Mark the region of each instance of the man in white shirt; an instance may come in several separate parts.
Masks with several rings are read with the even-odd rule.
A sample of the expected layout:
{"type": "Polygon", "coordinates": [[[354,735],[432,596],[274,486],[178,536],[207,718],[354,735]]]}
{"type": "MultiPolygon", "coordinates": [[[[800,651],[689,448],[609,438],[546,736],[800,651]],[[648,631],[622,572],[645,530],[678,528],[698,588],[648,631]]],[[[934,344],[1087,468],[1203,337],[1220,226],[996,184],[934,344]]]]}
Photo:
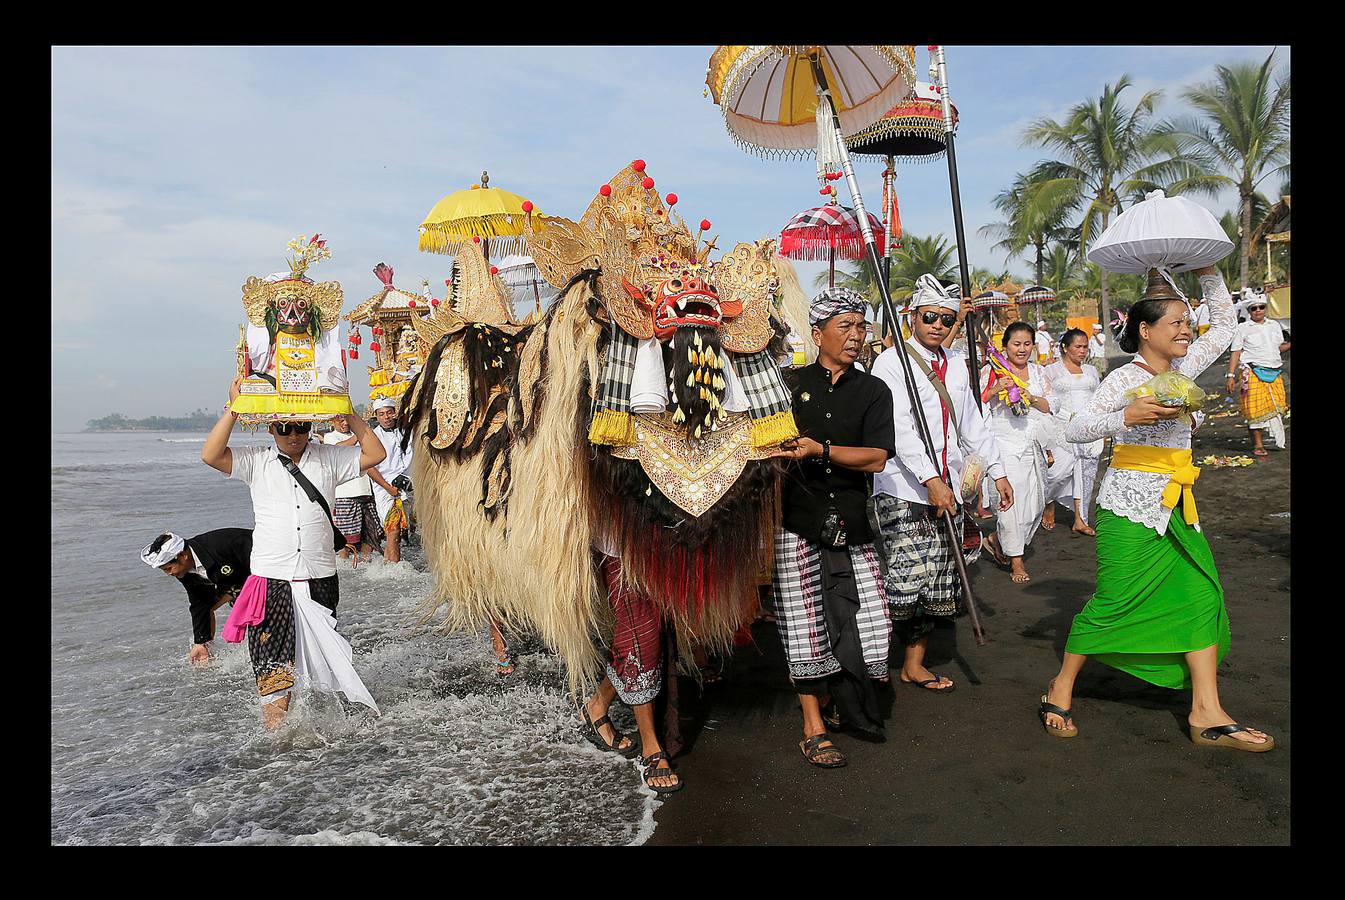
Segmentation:
{"type": "MultiPolygon", "coordinates": [[[[368,475],[361,475],[337,486],[335,504],[332,508],[334,522],[346,538],[347,546],[337,553],[344,558],[351,558],[353,568],[362,560],[368,561],[373,549],[377,549],[382,536],[382,531],[372,493],[372,484],[368,475]]],[[[358,445],[358,440],[352,433],[345,416],[337,416],[332,422],[333,430],[323,435],[323,443],[350,446],[358,445]]]]}
{"type": "Polygon", "coordinates": [[[1192,308],[1191,324],[1196,337],[1202,336],[1211,326],[1209,305],[1200,298],[1191,298],[1192,308]]]}
{"type": "Polygon", "coordinates": [[[1036,330],[1034,339],[1038,365],[1048,365],[1052,360],[1051,356],[1052,342],[1051,337],[1044,320],[1039,320],[1036,324],[1036,330]]]}
{"type": "MultiPolygon", "coordinates": [[[[906,342],[884,352],[875,363],[873,374],[888,383],[893,399],[897,454],[874,479],[874,496],[887,570],[885,586],[894,626],[894,643],[905,647],[900,682],[937,692],[951,690],[954,682],[924,667],[925,650],[936,619],[953,617],[962,611],[962,588],[953,554],[964,548],[950,545],[939,515],[953,515],[957,535],[965,533],[960,498],[949,485],[961,487],[965,459],[973,452],[982,459],[1001,496],[1000,510],[1007,510],[1013,503],[1013,492],[1001,462],[999,450],[972,393],[966,358],[962,353],[941,348],[941,343],[956,322],[961,304],[930,275],[922,275],[912,298],[912,335],[906,342]],[[918,395],[940,465],[932,463],[920,435],[896,353],[904,347],[911,358],[918,395]],[[940,381],[948,399],[934,385],[940,381]]],[[[970,489],[979,489],[979,477],[970,489]]]]}
{"type": "Polygon", "coordinates": [[[381,396],[371,404],[378,423],[373,432],[386,451],[386,458],[376,467],[369,470],[368,475],[373,484],[373,495],[381,524],[386,534],[384,557],[387,562],[400,562],[400,534],[408,525],[406,514],[398,501],[403,492],[395,484],[398,478],[407,477],[411,466],[412,450],[409,444],[402,450],[403,430],[396,426],[396,402],[381,396]]]}
{"type": "Polygon", "coordinates": [[[1267,302],[1263,294],[1252,298],[1247,307],[1250,320],[1237,324],[1231,347],[1232,351],[1225,383],[1230,396],[1240,388],[1242,413],[1247,422],[1254,444],[1253,455],[1261,459],[1268,455],[1264,445],[1263,432],[1270,431],[1275,449],[1283,449],[1285,442],[1283,417],[1289,411],[1283,377],[1283,354],[1291,347],[1279,323],[1268,318],[1267,302]]]}
{"type": "Polygon", "coordinates": [[[1103,326],[1099,323],[1093,323],[1092,328],[1092,335],[1089,340],[1088,347],[1088,361],[1093,364],[1098,371],[1099,377],[1105,377],[1106,357],[1105,336],[1103,332],[1103,326]]]}
{"type": "MultiPolygon", "coordinates": [[[[295,684],[297,630],[303,628],[304,615],[297,604],[314,601],[334,614],[340,596],[334,547],[335,527],[328,512],[334,502],[337,485],[358,476],[363,469],[381,462],[386,452],[364,423],[351,416],[352,427],[360,446],[328,446],[310,441],[311,423],[279,423],[269,426],[275,446],[231,448],[227,443],[238,416],[229,408],[210,432],[200,456],[207,465],[250,486],[255,518],[249,579],[235,606],[236,613],[257,578],[265,597],[264,616],[256,621],[245,620],[249,648],[266,726],[276,728],[289,708],[289,692],[295,684]]],[[[230,385],[230,405],[238,396],[241,376],[230,385]]],[[[346,695],[353,700],[359,696],[352,686],[346,695]]],[[[361,683],[357,690],[368,696],[361,683]]]]}

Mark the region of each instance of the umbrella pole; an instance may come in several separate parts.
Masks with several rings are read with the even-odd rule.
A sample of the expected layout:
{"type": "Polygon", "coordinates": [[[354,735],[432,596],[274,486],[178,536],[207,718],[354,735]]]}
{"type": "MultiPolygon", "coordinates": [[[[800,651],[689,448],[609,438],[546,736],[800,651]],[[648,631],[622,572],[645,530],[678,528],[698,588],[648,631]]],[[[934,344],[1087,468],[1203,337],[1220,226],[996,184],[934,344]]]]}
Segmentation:
{"type": "Polygon", "coordinates": [[[835,285],[835,260],[834,247],[829,247],[829,288],[834,289],[835,285]]]}
{"type": "MultiPolygon", "coordinates": [[[[894,159],[892,155],[887,155],[887,167],[884,173],[884,208],[885,252],[882,259],[882,278],[885,283],[890,283],[890,275],[893,235],[891,217],[891,206],[889,185],[890,180],[894,180],[894,159]]],[[[888,319],[885,307],[883,311],[884,332],[891,331],[892,324],[888,319]]]]}
{"type": "Polygon", "coordinates": [[[535,309],[539,317],[541,316],[540,297],[536,279],[531,279],[530,281],[534,295],[535,305],[535,309]]]}
{"type": "MultiPolygon", "coordinates": [[[[943,46],[933,47],[938,73],[938,87],[942,104],[952,205],[959,261],[960,281],[964,299],[971,296],[968,256],[965,239],[951,115],[951,106],[947,86],[946,63],[943,46]]],[[[977,362],[975,324],[973,319],[968,325],[967,346],[970,378],[972,386],[979,385],[979,366],[977,362]]],[[[980,392],[974,388],[973,392],[978,410],[982,409],[980,392]]]]}
{"type": "MultiPolygon", "coordinates": [[[[874,273],[878,278],[879,290],[886,314],[896,321],[895,310],[887,284],[881,277],[881,267],[874,235],[869,223],[853,168],[848,147],[840,137],[843,133],[836,108],[829,91],[826,76],[815,53],[810,59],[817,83],[821,88],[831,111],[844,172],[874,273]]],[[[981,624],[962,550],[962,536],[956,533],[951,515],[941,515],[951,555],[954,559],[962,586],[975,640],[979,646],[987,643],[981,624]]],[[[942,471],[940,460],[933,447],[931,436],[914,378],[913,366],[900,344],[898,335],[895,355],[902,370],[904,385],[914,413],[917,428],[929,458],[936,471],[942,471]]],[[[958,491],[946,482],[956,497],[958,491]]]]}

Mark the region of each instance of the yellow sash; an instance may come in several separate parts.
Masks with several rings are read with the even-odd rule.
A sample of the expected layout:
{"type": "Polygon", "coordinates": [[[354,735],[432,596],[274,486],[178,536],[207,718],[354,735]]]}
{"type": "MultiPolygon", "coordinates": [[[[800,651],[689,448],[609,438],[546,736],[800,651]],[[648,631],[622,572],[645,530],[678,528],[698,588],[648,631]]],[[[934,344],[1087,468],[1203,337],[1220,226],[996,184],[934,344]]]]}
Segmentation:
{"type": "Polygon", "coordinates": [[[1194,525],[1199,521],[1192,487],[1200,473],[1200,469],[1192,464],[1192,451],[1139,445],[1118,444],[1114,446],[1111,467],[1121,469],[1168,474],[1172,477],[1163,490],[1162,505],[1172,510],[1180,499],[1182,503],[1183,517],[1188,525],[1194,525]]]}

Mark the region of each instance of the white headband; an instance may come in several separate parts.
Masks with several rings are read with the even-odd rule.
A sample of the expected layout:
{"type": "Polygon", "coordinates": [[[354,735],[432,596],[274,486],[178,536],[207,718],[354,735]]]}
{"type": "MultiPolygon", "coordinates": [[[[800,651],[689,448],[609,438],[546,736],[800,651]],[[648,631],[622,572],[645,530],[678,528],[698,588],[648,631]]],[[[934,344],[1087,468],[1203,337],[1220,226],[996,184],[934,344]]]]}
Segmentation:
{"type": "Polygon", "coordinates": [[[935,277],[929,274],[923,274],[917,279],[916,288],[912,296],[909,306],[912,310],[928,306],[938,306],[956,311],[960,309],[960,301],[949,289],[945,289],[935,277]]]}
{"type": "Polygon", "coordinates": [[[388,398],[384,397],[380,397],[373,402],[371,406],[372,410],[376,411],[383,408],[396,408],[395,402],[388,398]]]}
{"type": "Polygon", "coordinates": [[[151,567],[158,568],[174,560],[185,548],[185,542],[183,538],[169,531],[169,540],[165,541],[157,551],[151,551],[155,541],[150,542],[141,552],[141,560],[151,567]]]}

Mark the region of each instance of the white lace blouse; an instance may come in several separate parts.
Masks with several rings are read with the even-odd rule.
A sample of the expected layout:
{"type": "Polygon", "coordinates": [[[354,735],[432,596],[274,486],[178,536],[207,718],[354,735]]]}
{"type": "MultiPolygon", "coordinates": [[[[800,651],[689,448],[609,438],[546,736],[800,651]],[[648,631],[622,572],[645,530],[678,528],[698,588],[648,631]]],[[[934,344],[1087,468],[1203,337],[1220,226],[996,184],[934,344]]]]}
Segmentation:
{"type": "MultiPolygon", "coordinates": [[[[1075,443],[1084,443],[1111,437],[1117,443],[1184,449],[1191,449],[1192,422],[1188,415],[1150,425],[1124,426],[1124,410],[1130,401],[1124,396],[1127,391],[1144,383],[1153,376],[1132,362],[1115,370],[1105,378],[1085,408],[1066,425],[1065,439],[1075,443]]],[[[1170,479],[1169,475],[1108,467],[1097,501],[1100,507],[1164,534],[1172,511],[1162,505],[1162,492],[1170,479]]],[[[1211,326],[1205,335],[1193,340],[1185,357],[1173,360],[1172,368],[1193,379],[1216,360],[1230,345],[1237,324],[1231,297],[1220,274],[1200,276],[1202,291],[1211,309],[1211,326]]]]}
{"type": "MultiPolygon", "coordinates": [[[[1046,375],[1059,402],[1055,417],[1061,433],[1069,421],[1085,409],[1099,387],[1100,380],[1096,367],[1084,362],[1078,375],[1069,372],[1064,363],[1059,361],[1046,367],[1046,375]]],[[[1103,440],[1098,440],[1082,444],[1068,445],[1064,448],[1077,456],[1095,459],[1102,454],[1103,440]]]]}

